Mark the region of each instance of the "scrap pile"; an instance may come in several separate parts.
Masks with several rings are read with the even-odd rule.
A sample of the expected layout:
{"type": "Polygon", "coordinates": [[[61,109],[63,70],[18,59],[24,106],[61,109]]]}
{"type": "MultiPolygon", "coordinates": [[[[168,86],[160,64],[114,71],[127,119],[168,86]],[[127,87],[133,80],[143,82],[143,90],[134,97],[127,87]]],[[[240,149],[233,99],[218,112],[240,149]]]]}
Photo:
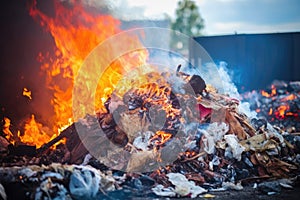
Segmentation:
{"type": "MultiPolygon", "coordinates": [[[[94,116],[87,116],[75,123],[64,131],[56,138],[35,151],[30,155],[15,155],[19,147],[10,147],[10,151],[4,151],[8,144],[2,143],[0,178],[0,183],[4,185],[5,189],[12,187],[26,187],[23,194],[30,199],[48,199],[52,198],[65,199],[117,198],[141,196],[146,197],[168,196],[173,197],[196,197],[209,192],[229,189],[240,190],[249,183],[259,183],[267,180],[282,179],[280,187],[291,188],[291,179],[299,175],[300,151],[300,136],[286,132],[271,125],[265,120],[247,117],[241,110],[239,100],[218,93],[216,89],[209,85],[198,75],[191,76],[181,72],[179,67],[175,75],[171,74],[154,72],[146,74],[147,77],[164,77],[127,91],[122,97],[112,96],[105,103],[106,111],[94,116]],[[55,151],[48,148],[62,138],[66,138],[66,144],[61,144],[55,151]],[[171,80],[184,83],[180,89],[169,86],[171,80]],[[41,165],[60,161],[61,164],[41,165]],[[5,167],[19,164],[24,167],[5,167]],[[91,154],[90,149],[96,150],[91,154]],[[58,156],[52,156],[59,152],[58,156]],[[18,161],[22,158],[23,162],[18,161]]],[[[266,188],[262,182],[258,187],[266,188]]],[[[278,191],[266,190],[270,193],[278,191]]]]}
{"type": "Polygon", "coordinates": [[[257,112],[259,117],[264,118],[268,121],[273,125],[288,132],[300,132],[300,82],[291,82],[287,83],[283,81],[275,81],[271,84],[271,88],[264,90],[260,92],[254,91],[246,93],[242,97],[251,104],[251,108],[257,112]]]}

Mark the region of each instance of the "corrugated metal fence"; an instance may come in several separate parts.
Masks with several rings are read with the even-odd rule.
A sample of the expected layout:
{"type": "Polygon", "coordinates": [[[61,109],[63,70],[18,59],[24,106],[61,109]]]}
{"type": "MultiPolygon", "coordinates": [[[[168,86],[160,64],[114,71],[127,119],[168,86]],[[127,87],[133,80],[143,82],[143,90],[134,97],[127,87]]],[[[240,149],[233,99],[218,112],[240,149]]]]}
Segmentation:
{"type": "MultiPolygon", "coordinates": [[[[242,34],[219,36],[206,36],[194,38],[208,53],[216,63],[220,61],[224,61],[228,63],[228,67],[234,74],[234,80],[241,90],[243,88],[247,90],[264,88],[268,85],[275,79],[280,80],[291,81],[300,80],[300,32],[296,32],[294,33],[284,33],[262,34],[242,34]]],[[[190,44],[190,60],[193,60],[194,64],[197,65],[198,55],[193,52],[193,46],[190,44]]]]}

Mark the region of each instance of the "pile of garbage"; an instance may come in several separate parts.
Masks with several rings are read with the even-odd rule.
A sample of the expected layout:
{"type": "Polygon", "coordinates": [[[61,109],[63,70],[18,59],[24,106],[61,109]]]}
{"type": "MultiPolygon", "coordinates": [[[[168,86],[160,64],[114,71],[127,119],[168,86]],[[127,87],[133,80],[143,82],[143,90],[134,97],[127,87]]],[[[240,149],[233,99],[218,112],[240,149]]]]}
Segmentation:
{"type": "MultiPolygon", "coordinates": [[[[136,96],[144,93],[134,91],[135,95],[117,104],[122,106],[122,114],[118,119],[121,123],[116,120],[109,106],[106,113],[101,113],[96,116],[87,116],[66,129],[56,138],[38,149],[25,146],[13,146],[2,138],[0,144],[1,150],[0,185],[2,198],[6,200],[6,192],[10,198],[25,199],[91,199],[100,198],[105,199],[143,197],[210,197],[211,192],[230,190],[242,190],[245,185],[252,184],[263,192],[270,194],[278,193],[283,188],[291,189],[293,184],[298,180],[300,159],[300,136],[271,125],[265,119],[249,117],[242,111],[240,101],[223,94],[219,94],[216,89],[204,83],[201,77],[187,77],[197,95],[193,96],[168,94],[173,96],[173,101],[169,105],[174,106],[171,111],[178,111],[174,102],[180,101],[185,102],[184,111],[173,118],[168,118],[167,129],[155,131],[155,117],[170,112],[166,106],[162,110],[155,110],[158,115],[152,116],[151,121],[147,118],[147,111],[151,114],[153,110],[145,108],[144,100],[136,96]],[[65,137],[67,144],[61,144],[54,150],[49,148],[52,144],[65,137]],[[90,147],[100,153],[91,155],[88,150],[90,147]],[[137,123],[139,119],[145,120],[143,125],[137,123]],[[150,128],[143,132],[145,123],[150,128]],[[79,132],[83,133],[84,138],[78,138],[79,132]],[[111,151],[110,144],[118,148],[111,151]],[[18,190],[23,191],[16,194],[11,190],[18,190]],[[29,154],[24,153],[24,149],[28,150],[29,154]],[[123,132],[125,126],[129,131],[123,132]],[[132,126],[129,122],[137,122],[132,126]]],[[[160,109],[153,102],[150,106],[160,109]]],[[[146,96],[147,101],[153,100],[146,96]]]]}
{"type": "Polygon", "coordinates": [[[298,81],[289,82],[281,81],[274,81],[268,89],[260,91],[260,92],[255,90],[250,92],[247,92],[242,95],[244,100],[250,103],[251,109],[256,111],[258,113],[258,117],[266,120],[273,125],[281,129],[290,133],[300,132],[300,82],[298,81]]]}

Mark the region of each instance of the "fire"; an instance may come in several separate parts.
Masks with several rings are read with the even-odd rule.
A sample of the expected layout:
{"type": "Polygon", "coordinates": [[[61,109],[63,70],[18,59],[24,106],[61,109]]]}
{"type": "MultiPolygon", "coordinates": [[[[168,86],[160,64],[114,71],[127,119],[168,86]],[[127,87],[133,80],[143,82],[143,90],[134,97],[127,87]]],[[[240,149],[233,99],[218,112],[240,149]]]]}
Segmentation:
{"type": "Polygon", "coordinates": [[[68,6],[64,5],[59,1],[54,1],[54,17],[48,16],[36,7],[38,2],[34,1],[29,10],[30,15],[39,22],[41,26],[45,28],[53,37],[55,44],[55,55],[51,56],[47,53],[40,53],[38,57],[38,61],[42,62],[41,69],[46,74],[46,87],[53,92],[53,98],[51,101],[55,115],[52,120],[55,124],[49,125],[53,127],[53,132],[57,132],[67,125],[72,121],[72,99],[73,83],[74,79],[85,58],[90,52],[94,48],[100,43],[110,36],[118,32],[119,21],[108,15],[102,15],[89,13],[85,10],[84,6],[75,2],[71,5],[68,6]]]}
{"type": "Polygon", "coordinates": [[[273,114],[273,110],[274,109],[270,108],[268,114],[268,115],[272,115],[273,114]]]}
{"type": "MultiPolygon", "coordinates": [[[[132,70],[128,75],[124,77],[120,77],[119,83],[116,86],[114,92],[115,95],[122,99],[125,95],[133,99],[138,99],[143,103],[137,107],[144,110],[150,109],[153,107],[158,110],[164,111],[166,120],[165,125],[168,125],[167,120],[181,119],[181,111],[173,105],[174,101],[171,97],[171,88],[169,84],[166,80],[167,73],[164,74],[164,78],[157,70],[155,66],[149,65],[142,65],[141,67],[137,67],[132,70]]],[[[156,131],[155,135],[150,139],[150,143],[154,142],[155,146],[160,146],[172,138],[172,134],[164,131],[156,131]]],[[[146,60],[140,60],[142,64],[146,60]]],[[[139,54],[145,56],[148,54],[139,54]]],[[[110,87],[108,91],[112,91],[110,87]]],[[[99,85],[99,86],[103,85],[104,83],[99,85]]],[[[136,109],[135,107],[131,109],[136,109]]]]}
{"type": "Polygon", "coordinates": [[[263,90],[261,92],[262,96],[267,97],[272,97],[276,95],[277,94],[276,89],[274,85],[272,85],[271,88],[271,93],[269,93],[263,90]]]}
{"type": "Polygon", "coordinates": [[[297,97],[295,94],[291,94],[285,97],[280,100],[282,102],[295,100],[297,97]]]}
{"type": "Polygon", "coordinates": [[[25,87],[23,90],[23,96],[25,96],[29,98],[31,100],[32,100],[31,91],[29,90],[25,87]]]}
{"type": "Polygon", "coordinates": [[[160,108],[166,112],[166,117],[170,119],[173,119],[181,116],[180,109],[173,107],[172,105],[171,92],[171,88],[169,84],[161,75],[160,73],[156,72],[152,72],[143,75],[139,74],[138,82],[130,86],[131,87],[135,89],[130,90],[130,94],[134,96],[136,96],[142,98],[143,103],[146,104],[148,103],[152,105],[158,105],[162,107],[160,108]]]}
{"type": "Polygon", "coordinates": [[[172,136],[172,135],[173,134],[162,131],[157,131],[155,135],[151,138],[150,142],[155,141],[154,143],[157,145],[161,145],[160,146],[162,145],[169,140],[172,136]]]}
{"type": "Polygon", "coordinates": [[[14,136],[12,132],[10,130],[11,123],[9,122],[11,122],[9,118],[4,117],[3,133],[5,134],[6,139],[12,143],[13,145],[15,141],[14,140],[14,136]]]}
{"type": "MultiPolygon", "coordinates": [[[[133,87],[137,86],[148,81],[144,75],[149,72],[153,70],[149,65],[146,65],[146,61],[148,57],[148,53],[146,49],[142,49],[130,53],[125,55],[118,58],[112,63],[108,66],[98,83],[96,93],[95,111],[103,110],[105,101],[110,97],[113,92],[121,99],[125,93],[133,87]]],[[[132,38],[128,38],[127,42],[132,43],[139,43],[138,39],[132,38]]]]}
{"type": "MultiPolygon", "coordinates": [[[[52,139],[77,119],[73,119],[72,106],[72,96],[75,78],[87,55],[99,44],[109,37],[120,32],[119,26],[120,22],[109,15],[101,15],[90,12],[88,12],[84,6],[76,1],[71,1],[67,3],[63,3],[60,1],[54,1],[54,17],[47,15],[37,8],[37,0],[34,0],[30,7],[29,14],[48,32],[52,35],[55,44],[54,53],[44,52],[40,52],[37,59],[41,64],[41,70],[46,77],[46,88],[52,92],[53,96],[50,100],[54,112],[54,116],[47,116],[53,124],[43,125],[36,120],[35,115],[32,115],[30,120],[26,124],[24,128],[24,133],[18,132],[21,142],[39,147],[52,139]]],[[[136,51],[128,53],[117,58],[108,66],[103,66],[104,64],[99,61],[94,61],[101,67],[106,68],[101,77],[95,77],[99,80],[95,94],[94,111],[102,111],[105,109],[104,104],[113,92],[121,97],[129,90],[133,88],[139,88],[139,92],[144,92],[150,88],[147,99],[156,96],[161,99],[155,101],[152,99],[153,103],[162,105],[168,117],[173,118],[180,115],[179,110],[173,108],[169,101],[168,96],[171,90],[168,86],[161,88],[161,84],[145,84],[159,81],[162,76],[149,77],[143,76],[154,70],[145,64],[148,57],[148,52],[143,47],[139,39],[129,34],[123,41],[119,41],[114,44],[114,48],[105,52],[101,55],[105,58],[111,55],[110,51],[114,51],[127,45],[138,47],[136,51]],[[135,80],[134,85],[132,80],[135,80]]],[[[162,144],[166,141],[171,138],[171,134],[159,130],[156,134],[162,144]]],[[[88,71],[86,80],[81,80],[85,87],[81,88],[90,88],[88,79],[96,75],[94,71],[88,71]]],[[[24,87],[24,95],[31,99],[31,92],[24,87]]],[[[82,100],[87,99],[85,90],[78,89],[83,92],[80,95],[82,100]]],[[[38,116],[43,116],[43,111],[40,112],[38,116]]],[[[78,113],[87,113],[79,110],[78,113]]]]}
{"type": "Polygon", "coordinates": [[[289,106],[287,105],[280,105],[275,112],[275,116],[280,119],[283,119],[285,116],[286,111],[289,110],[289,106]]]}
{"type": "MultiPolygon", "coordinates": [[[[19,131],[19,135],[21,142],[39,147],[50,140],[57,135],[74,121],[72,117],[72,95],[74,83],[74,79],[86,56],[99,44],[109,37],[120,32],[119,26],[120,22],[109,15],[103,15],[90,11],[88,12],[86,8],[83,4],[76,1],[71,1],[67,4],[60,1],[53,1],[54,7],[54,15],[50,17],[37,8],[37,1],[35,0],[30,4],[29,13],[45,30],[51,34],[55,43],[54,54],[49,53],[52,49],[45,53],[40,52],[37,59],[41,64],[41,70],[46,77],[45,87],[52,92],[53,96],[50,101],[54,112],[54,116],[46,116],[53,124],[43,125],[37,122],[34,114],[24,127],[25,131],[23,134],[19,131]],[[49,127],[53,130],[46,133],[46,127],[49,127]]],[[[112,92],[125,71],[131,70],[134,67],[144,64],[148,53],[141,49],[138,53],[134,52],[124,56],[123,60],[118,59],[108,67],[106,72],[102,77],[97,88],[100,102],[96,103],[98,109],[103,108],[103,104],[112,92]]],[[[129,45],[139,43],[139,39],[128,36],[128,40],[124,41],[129,45]]],[[[31,99],[31,91],[24,87],[23,95],[31,99]]],[[[123,41],[115,44],[116,48],[124,44],[123,41]]],[[[104,52],[103,56],[109,55],[111,52],[104,52]]],[[[88,72],[89,76],[93,76],[94,72],[88,72]]],[[[9,125],[6,126],[5,130],[9,130],[9,125]]],[[[43,110],[38,116],[43,116],[43,110]]],[[[8,135],[11,134],[7,131],[8,135]]]]}
{"type": "Polygon", "coordinates": [[[34,115],[31,115],[31,117],[29,121],[25,124],[24,130],[24,134],[22,136],[19,130],[18,132],[18,136],[23,143],[30,145],[34,145],[38,148],[42,146],[45,143],[49,141],[50,141],[50,137],[43,129],[43,125],[40,123],[36,122],[35,117],[34,115]]]}

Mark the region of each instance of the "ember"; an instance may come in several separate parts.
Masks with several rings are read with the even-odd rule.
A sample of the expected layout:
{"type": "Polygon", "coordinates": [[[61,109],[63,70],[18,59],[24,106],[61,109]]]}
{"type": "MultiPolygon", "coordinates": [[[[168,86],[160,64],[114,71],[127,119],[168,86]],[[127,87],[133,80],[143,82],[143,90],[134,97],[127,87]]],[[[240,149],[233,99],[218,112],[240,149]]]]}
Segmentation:
{"type": "Polygon", "coordinates": [[[264,117],[272,124],[277,126],[286,131],[291,132],[300,132],[300,122],[299,118],[300,112],[300,93],[299,82],[294,82],[286,83],[277,81],[272,84],[270,93],[263,91],[260,93],[253,91],[254,92],[244,94],[244,99],[251,103],[251,108],[257,112],[259,117],[264,117]],[[269,95],[264,95],[267,93],[269,95]]]}
{"type": "Polygon", "coordinates": [[[24,88],[23,91],[23,96],[24,96],[28,97],[31,101],[31,98],[32,100],[31,91],[26,88],[24,88]]]}

